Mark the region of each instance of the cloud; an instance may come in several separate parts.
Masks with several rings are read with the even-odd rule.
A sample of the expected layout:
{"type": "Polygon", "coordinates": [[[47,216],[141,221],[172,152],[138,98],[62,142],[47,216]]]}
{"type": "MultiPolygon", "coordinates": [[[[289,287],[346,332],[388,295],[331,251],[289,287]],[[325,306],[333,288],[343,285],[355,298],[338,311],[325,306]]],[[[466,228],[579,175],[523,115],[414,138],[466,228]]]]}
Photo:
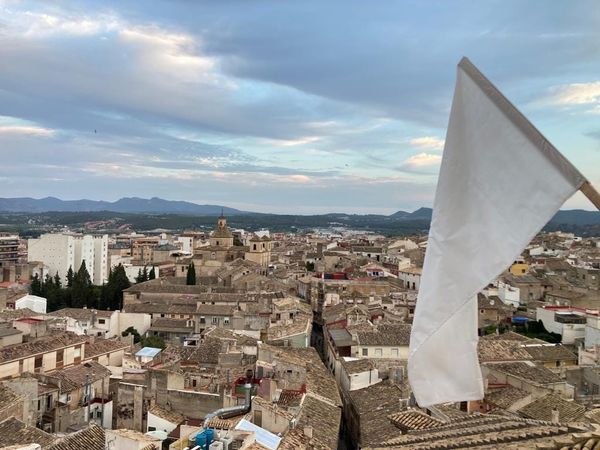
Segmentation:
{"type": "Polygon", "coordinates": [[[417,147],[427,149],[442,149],[444,145],[445,140],[432,136],[426,136],[422,137],[414,138],[409,141],[410,146],[417,147]]]}
{"type": "Polygon", "coordinates": [[[594,81],[596,82],[582,83],[574,83],[558,87],[553,89],[554,93],[547,99],[554,104],[567,106],[597,104],[600,100],[600,81],[594,81]]]}
{"type": "Polygon", "coordinates": [[[441,161],[441,157],[440,155],[425,153],[420,153],[407,158],[399,168],[400,171],[420,173],[435,173],[441,161]]]}
{"type": "Polygon", "coordinates": [[[16,135],[14,136],[22,135],[44,137],[49,137],[54,135],[55,131],[50,129],[39,127],[32,126],[4,125],[0,125],[0,135],[16,135]]]}
{"type": "MultiPolygon", "coordinates": [[[[572,81],[597,79],[600,63],[596,17],[587,13],[595,3],[546,4],[541,18],[537,1],[506,0],[494,6],[476,7],[463,0],[433,16],[429,3],[383,1],[377,9],[357,0],[290,2],[278,9],[265,2],[197,2],[88,2],[17,2],[0,0],[0,115],[14,118],[0,123],[0,145],[4,158],[0,170],[4,195],[79,195],[92,198],[129,195],[195,199],[200,195],[208,201],[242,205],[255,202],[265,211],[346,209],[407,208],[428,205],[433,188],[447,122],[457,62],[465,53],[518,105],[558,84],[566,90],[554,93],[573,99],[572,81]]],[[[555,140],[572,143],[564,130],[560,108],[533,118],[555,140]]],[[[592,109],[598,108],[598,95],[580,92],[573,98],[592,109]]],[[[583,124],[571,134],[576,139],[595,125],[583,124]]]]}

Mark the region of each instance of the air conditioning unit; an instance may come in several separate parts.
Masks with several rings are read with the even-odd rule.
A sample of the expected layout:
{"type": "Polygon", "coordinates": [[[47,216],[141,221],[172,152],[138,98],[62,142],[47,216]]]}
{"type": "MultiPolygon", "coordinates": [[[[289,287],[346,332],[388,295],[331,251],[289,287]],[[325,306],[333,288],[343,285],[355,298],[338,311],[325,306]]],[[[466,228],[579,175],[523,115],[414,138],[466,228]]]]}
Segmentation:
{"type": "Polygon", "coordinates": [[[223,450],[224,448],[224,446],[222,442],[218,441],[215,441],[211,443],[209,447],[209,450],[223,450]]]}
{"type": "Polygon", "coordinates": [[[226,436],[222,438],[221,437],[220,441],[223,445],[223,450],[233,450],[234,448],[234,438],[231,436],[226,436]]]}

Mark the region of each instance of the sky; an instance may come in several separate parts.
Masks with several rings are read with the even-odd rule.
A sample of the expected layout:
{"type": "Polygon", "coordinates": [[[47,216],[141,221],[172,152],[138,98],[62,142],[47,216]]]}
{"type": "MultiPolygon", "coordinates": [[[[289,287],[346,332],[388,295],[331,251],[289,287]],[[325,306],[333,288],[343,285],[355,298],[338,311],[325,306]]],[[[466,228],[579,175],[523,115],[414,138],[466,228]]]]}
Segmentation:
{"type": "MultiPolygon", "coordinates": [[[[463,1],[247,1],[155,1],[39,2],[0,0],[0,196],[73,199],[116,200],[124,196],[152,197],[224,205],[250,211],[301,214],[334,212],[387,214],[432,205],[458,63],[462,56],[468,56],[497,86],[593,184],[600,186],[600,7],[596,1],[463,1]]],[[[594,209],[578,193],[564,207],[594,209]]]]}

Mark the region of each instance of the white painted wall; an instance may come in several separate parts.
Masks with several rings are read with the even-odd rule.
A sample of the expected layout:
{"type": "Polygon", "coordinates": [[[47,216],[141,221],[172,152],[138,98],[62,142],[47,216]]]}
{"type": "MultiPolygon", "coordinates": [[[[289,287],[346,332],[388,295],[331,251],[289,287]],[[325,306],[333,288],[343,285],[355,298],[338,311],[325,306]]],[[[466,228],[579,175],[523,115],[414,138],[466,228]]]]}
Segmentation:
{"type": "Polygon", "coordinates": [[[498,282],[498,296],[504,304],[513,306],[515,308],[520,306],[520,289],[507,284],[502,282],[498,282]]]}
{"type": "Polygon", "coordinates": [[[557,322],[555,319],[556,315],[560,315],[560,313],[554,310],[538,307],[536,311],[536,319],[542,321],[546,330],[562,335],[562,344],[573,344],[576,339],[584,339],[586,336],[586,324],[572,324],[557,322]]]}
{"type": "Polygon", "coordinates": [[[147,425],[146,432],[150,431],[150,427],[154,427],[155,430],[162,431],[169,433],[177,427],[177,425],[160,417],[155,415],[151,412],[148,412],[147,419],[147,425]]]}
{"type": "Polygon", "coordinates": [[[143,313],[135,313],[117,312],[118,321],[118,327],[117,334],[119,335],[128,328],[132,325],[142,336],[147,332],[151,325],[151,315],[143,313]]]}
{"type": "Polygon", "coordinates": [[[27,308],[37,313],[42,314],[46,314],[47,299],[45,298],[29,294],[22,297],[15,302],[15,309],[23,309],[27,308]]]}
{"type": "Polygon", "coordinates": [[[382,358],[404,360],[408,360],[409,346],[363,346],[357,345],[351,347],[352,356],[360,358],[382,358]],[[363,354],[363,349],[366,349],[367,354],[363,354]]]}
{"type": "Polygon", "coordinates": [[[130,430],[106,430],[106,443],[111,450],[140,450],[149,445],[150,444],[154,444],[157,448],[161,448],[162,441],[157,439],[155,440],[138,432],[130,430]]]}
{"type": "Polygon", "coordinates": [[[585,348],[591,348],[600,345],[600,317],[594,316],[588,316],[585,331],[585,348]]]}
{"type": "Polygon", "coordinates": [[[177,238],[177,242],[181,243],[182,249],[183,252],[187,252],[193,254],[194,246],[194,238],[191,236],[180,236],[177,238]]]}
{"type": "MultiPolygon", "coordinates": [[[[135,278],[137,277],[140,270],[143,271],[145,266],[149,273],[153,266],[149,265],[143,266],[145,265],[133,265],[129,263],[127,264],[123,264],[126,274],[128,278],[131,283],[135,283],[135,278]]],[[[156,278],[160,278],[160,270],[159,266],[154,266],[156,278]]]]}

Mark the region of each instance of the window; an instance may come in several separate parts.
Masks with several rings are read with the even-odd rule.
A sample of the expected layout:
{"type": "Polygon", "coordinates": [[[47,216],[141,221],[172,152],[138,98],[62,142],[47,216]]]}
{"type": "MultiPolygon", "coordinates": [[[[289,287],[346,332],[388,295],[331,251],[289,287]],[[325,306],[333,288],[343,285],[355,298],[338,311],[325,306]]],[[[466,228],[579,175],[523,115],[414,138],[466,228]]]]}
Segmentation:
{"type": "Polygon", "coordinates": [[[204,316],[201,316],[200,319],[200,324],[205,324],[206,322],[206,320],[204,316]]]}
{"type": "Polygon", "coordinates": [[[97,410],[96,413],[96,418],[101,419],[102,417],[102,412],[101,410],[97,410]]]}
{"type": "Polygon", "coordinates": [[[223,320],[223,322],[226,326],[227,325],[231,322],[230,321],[229,317],[225,317],[223,320]]]}
{"type": "Polygon", "coordinates": [[[148,431],[156,431],[156,427],[148,427],[148,431]]]}
{"type": "Polygon", "coordinates": [[[64,357],[64,349],[61,349],[57,351],[56,356],[56,361],[57,367],[59,367],[63,365],[64,357]]]}
{"type": "Polygon", "coordinates": [[[47,410],[51,410],[52,408],[52,395],[48,395],[46,398],[46,408],[47,410]]]}
{"type": "Polygon", "coordinates": [[[397,348],[393,348],[392,347],[391,352],[392,357],[396,357],[396,359],[399,355],[399,349],[397,348]]]}
{"type": "Polygon", "coordinates": [[[37,369],[41,368],[43,364],[43,355],[39,355],[35,357],[34,364],[34,368],[37,369]]]}
{"type": "Polygon", "coordinates": [[[106,320],[104,319],[99,319],[98,322],[100,324],[105,324],[106,322],[106,320]]]}
{"type": "Polygon", "coordinates": [[[368,350],[367,348],[363,348],[362,351],[362,356],[368,356],[368,350]]]}
{"type": "Polygon", "coordinates": [[[212,317],[212,324],[214,325],[218,325],[219,321],[219,318],[217,317],[212,317]]]}
{"type": "Polygon", "coordinates": [[[37,409],[39,412],[41,409],[41,402],[42,401],[38,400],[37,409]]]}
{"type": "Polygon", "coordinates": [[[192,381],[192,386],[195,387],[197,386],[197,381],[198,380],[194,379],[192,381]]]}
{"type": "Polygon", "coordinates": [[[383,352],[382,353],[382,348],[376,348],[375,351],[375,356],[377,357],[381,357],[383,352]]]}

